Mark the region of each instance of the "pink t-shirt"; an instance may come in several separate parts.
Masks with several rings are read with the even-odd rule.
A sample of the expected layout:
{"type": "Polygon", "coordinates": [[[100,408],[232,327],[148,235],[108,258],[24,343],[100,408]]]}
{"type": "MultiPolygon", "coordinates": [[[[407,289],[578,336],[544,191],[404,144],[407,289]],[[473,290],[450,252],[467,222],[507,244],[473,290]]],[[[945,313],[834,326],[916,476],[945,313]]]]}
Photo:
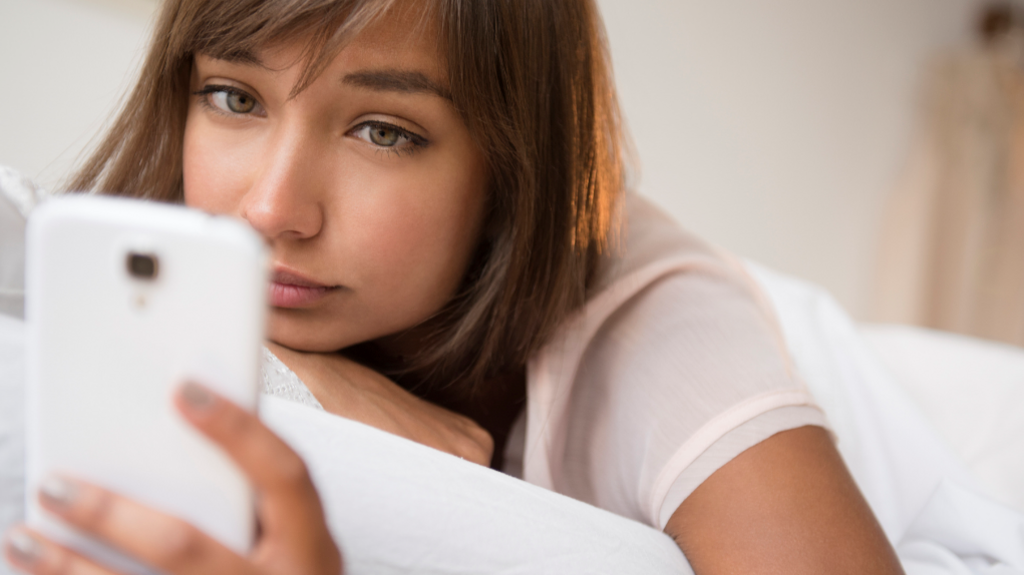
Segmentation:
{"type": "Polygon", "coordinates": [[[642,198],[632,195],[627,198],[624,240],[588,301],[529,362],[527,372],[527,408],[513,430],[506,452],[507,471],[525,480],[662,529],[683,500],[712,473],[746,449],[779,432],[807,425],[825,426],[825,418],[795,372],[769,303],[738,260],[696,239],[642,198]]]}

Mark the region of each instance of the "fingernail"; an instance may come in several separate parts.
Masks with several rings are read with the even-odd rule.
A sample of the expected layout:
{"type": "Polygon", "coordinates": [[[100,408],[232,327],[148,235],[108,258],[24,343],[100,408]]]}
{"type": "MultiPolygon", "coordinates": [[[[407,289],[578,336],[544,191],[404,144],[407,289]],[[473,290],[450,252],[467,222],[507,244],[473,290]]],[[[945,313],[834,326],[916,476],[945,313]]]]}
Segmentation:
{"type": "Polygon", "coordinates": [[[36,539],[24,531],[16,530],[9,533],[6,538],[6,548],[9,556],[17,563],[23,566],[29,566],[35,563],[41,558],[43,551],[42,544],[36,539]]]}
{"type": "Polygon", "coordinates": [[[216,397],[208,390],[204,387],[195,383],[189,382],[184,385],[181,390],[181,396],[185,403],[192,408],[199,410],[203,410],[212,406],[216,402],[216,397]]]}
{"type": "Polygon", "coordinates": [[[73,503],[78,494],[78,486],[72,482],[64,478],[56,476],[52,476],[45,479],[40,485],[40,494],[49,502],[60,507],[70,507],[73,503]]]}

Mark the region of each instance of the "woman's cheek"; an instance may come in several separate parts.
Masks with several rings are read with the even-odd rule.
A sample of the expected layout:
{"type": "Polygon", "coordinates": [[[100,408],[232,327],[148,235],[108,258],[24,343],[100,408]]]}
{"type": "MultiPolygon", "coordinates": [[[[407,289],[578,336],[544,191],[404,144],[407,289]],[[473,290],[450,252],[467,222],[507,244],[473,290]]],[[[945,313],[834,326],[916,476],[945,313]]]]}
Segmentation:
{"type": "MultiPolygon", "coordinates": [[[[418,276],[425,270],[436,267],[432,253],[437,247],[438,223],[433,216],[431,208],[419,201],[414,201],[409,198],[408,188],[396,186],[391,189],[376,188],[361,205],[350,212],[348,236],[353,242],[353,247],[376,277],[395,275],[400,270],[418,276]]],[[[351,206],[354,202],[345,202],[351,206]]]]}
{"type": "Polygon", "coordinates": [[[219,174],[216,169],[217,161],[213,154],[212,147],[208,137],[208,131],[199,126],[200,122],[193,119],[191,114],[186,126],[183,149],[183,173],[184,197],[186,205],[195,208],[222,214],[222,209],[217,209],[222,200],[215,194],[214,190],[222,189],[219,174]]]}
{"type": "Polygon", "coordinates": [[[192,119],[191,115],[186,127],[183,149],[183,180],[186,205],[212,213],[223,214],[237,214],[243,196],[251,183],[254,167],[251,158],[259,157],[259,149],[253,149],[254,141],[240,142],[229,134],[222,134],[203,119],[192,119]]]}
{"type": "Polygon", "coordinates": [[[470,252],[475,245],[476,214],[464,207],[459,191],[429,178],[412,178],[388,182],[377,180],[377,186],[364,202],[349,202],[348,237],[353,243],[349,248],[365,266],[365,279],[370,280],[381,295],[390,294],[395,298],[419,300],[420,304],[413,307],[439,307],[450,297],[461,281],[470,252]]]}

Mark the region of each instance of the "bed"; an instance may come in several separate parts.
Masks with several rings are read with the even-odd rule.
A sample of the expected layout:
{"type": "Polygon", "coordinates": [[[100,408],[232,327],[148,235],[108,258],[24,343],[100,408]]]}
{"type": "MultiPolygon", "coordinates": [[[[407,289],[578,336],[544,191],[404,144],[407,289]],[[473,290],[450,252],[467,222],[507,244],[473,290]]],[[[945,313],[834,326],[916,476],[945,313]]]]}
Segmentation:
{"type": "MultiPolygon", "coordinates": [[[[746,265],[774,305],[796,365],[828,417],[840,451],[910,574],[1024,573],[1024,350],[902,326],[857,326],[823,290],[750,262],[746,265]]],[[[348,573],[691,573],[685,558],[667,535],[635,522],[384,432],[276,397],[262,397],[259,415],[305,457],[325,502],[331,528],[343,548],[348,573]]],[[[20,318],[21,244],[25,213],[43,196],[26,181],[0,169],[0,299],[0,346],[0,530],[21,519],[23,507],[23,439],[24,321],[20,318]]]]}

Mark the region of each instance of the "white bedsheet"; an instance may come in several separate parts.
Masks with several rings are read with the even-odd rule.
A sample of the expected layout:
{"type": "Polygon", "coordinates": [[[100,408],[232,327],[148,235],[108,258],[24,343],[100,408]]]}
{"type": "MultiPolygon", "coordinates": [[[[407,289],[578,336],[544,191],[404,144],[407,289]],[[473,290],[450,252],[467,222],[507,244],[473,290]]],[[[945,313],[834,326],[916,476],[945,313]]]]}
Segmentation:
{"type": "MultiPolygon", "coordinates": [[[[993,501],[866,342],[840,307],[821,289],[753,264],[748,266],[772,300],[797,367],[832,424],[841,454],[901,559],[908,575],[969,574],[1024,574],[1024,515],[993,501]]],[[[1006,441],[1001,437],[990,437],[990,442],[1006,441]]]]}
{"type": "Polygon", "coordinates": [[[863,337],[954,452],[992,497],[1024,513],[1024,349],[1010,345],[993,343],[955,334],[902,325],[870,325],[859,328],[863,337]]]}
{"type": "MultiPolygon", "coordinates": [[[[349,573],[689,573],[685,560],[668,537],[647,527],[376,430],[276,398],[264,398],[260,415],[307,459],[325,503],[331,525],[345,552],[349,573]]],[[[865,343],[846,315],[822,291],[753,265],[751,269],[775,305],[799,370],[831,420],[841,453],[911,575],[1024,573],[1024,516],[991,500],[865,343]]],[[[0,529],[19,517],[22,451],[20,431],[23,324],[0,315],[0,519],[0,529]]]]}

